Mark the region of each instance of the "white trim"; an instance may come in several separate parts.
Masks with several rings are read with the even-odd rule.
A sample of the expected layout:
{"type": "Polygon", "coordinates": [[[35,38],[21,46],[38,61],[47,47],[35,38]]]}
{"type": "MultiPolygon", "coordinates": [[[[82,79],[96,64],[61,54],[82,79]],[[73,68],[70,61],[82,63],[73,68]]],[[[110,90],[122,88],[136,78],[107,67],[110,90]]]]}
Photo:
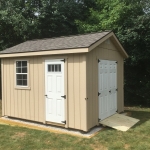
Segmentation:
{"type": "Polygon", "coordinates": [[[46,55],[44,56],[49,55],[66,54],[79,53],[83,53],[88,52],[88,48],[79,48],[75,49],[69,49],[55,50],[51,50],[43,51],[45,50],[41,51],[29,52],[16,53],[4,54],[0,54],[0,58],[16,57],[29,56],[41,56],[41,55],[43,56],[46,55]]]}
{"type": "Polygon", "coordinates": [[[16,61],[15,59],[14,65],[15,73],[15,77],[14,75],[15,79],[15,89],[21,89],[25,90],[26,89],[30,89],[29,84],[30,86],[29,81],[29,60],[27,59],[17,59],[16,61]],[[17,66],[16,68],[16,62],[18,61],[27,61],[27,73],[17,73],[16,70],[17,66]],[[17,85],[17,80],[16,75],[18,74],[26,74],[27,76],[27,86],[25,86],[17,85]]]}
{"type": "MultiPolygon", "coordinates": [[[[65,110],[65,102],[66,100],[60,96],[66,95],[65,92],[65,66],[64,62],[60,61],[64,59],[48,59],[50,60],[45,60],[45,93],[47,96],[45,98],[45,120],[51,122],[63,124],[61,121],[65,121],[66,116],[65,113],[66,113],[65,110]],[[51,90],[47,90],[47,88],[50,83],[48,84],[47,85],[48,81],[47,75],[48,77],[49,75],[55,77],[52,79],[56,79],[54,78],[58,75],[61,74],[59,75],[63,77],[62,78],[61,83],[62,83],[60,87],[61,91],[60,93],[54,90],[51,89],[56,89],[54,88],[50,88],[51,90]],[[50,64],[61,64],[61,71],[59,72],[49,72],[47,67],[47,65],[49,65],[50,64]],[[61,100],[61,107],[60,105],[61,109],[60,108],[61,112],[61,116],[55,114],[57,113],[52,112],[52,109],[53,107],[54,109],[53,111],[56,110],[55,107],[60,106],[56,104],[57,100],[61,100]],[[47,106],[51,106],[47,104],[49,104],[50,102],[52,108],[51,108],[47,106]],[[52,100],[53,98],[53,102],[52,100]]],[[[56,85],[55,82],[55,80],[50,80],[52,84],[51,85],[56,85]]]]}
{"type": "Polygon", "coordinates": [[[98,96],[99,106],[99,119],[103,120],[104,119],[116,113],[117,109],[117,64],[116,62],[118,61],[110,60],[103,60],[99,59],[100,62],[98,64],[98,92],[101,94],[98,96]]]}

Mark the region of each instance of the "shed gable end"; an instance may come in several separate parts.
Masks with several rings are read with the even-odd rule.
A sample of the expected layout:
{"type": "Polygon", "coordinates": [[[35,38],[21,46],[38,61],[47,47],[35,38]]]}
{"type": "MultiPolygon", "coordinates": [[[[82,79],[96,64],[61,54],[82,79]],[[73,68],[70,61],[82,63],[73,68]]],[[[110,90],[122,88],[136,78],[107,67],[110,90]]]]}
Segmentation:
{"type": "Polygon", "coordinates": [[[93,51],[94,49],[102,44],[104,44],[107,49],[116,50],[118,50],[122,56],[124,58],[128,58],[128,54],[126,52],[117,38],[113,32],[110,33],[102,38],[102,39],[99,40],[90,46],[88,49],[89,53],[92,49],[93,51]]]}

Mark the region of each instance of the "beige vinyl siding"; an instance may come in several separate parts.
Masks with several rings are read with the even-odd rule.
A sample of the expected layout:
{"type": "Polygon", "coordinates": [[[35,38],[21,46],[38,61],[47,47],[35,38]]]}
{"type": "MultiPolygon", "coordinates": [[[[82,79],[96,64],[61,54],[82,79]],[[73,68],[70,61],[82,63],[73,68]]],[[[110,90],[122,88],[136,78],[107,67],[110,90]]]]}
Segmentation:
{"type": "Polygon", "coordinates": [[[68,115],[69,127],[71,128],[80,129],[86,131],[87,131],[87,117],[86,102],[85,97],[86,99],[86,58],[85,54],[71,54],[73,55],[69,55],[68,60],[68,115]]]}
{"type": "Polygon", "coordinates": [[[118,112],[122,112],[124,109],[123,105],[124,107],[123,100],[124,102],[123,93],[123,58],[119,52],[111,41],[112,40],[107,40],[93,50],[87,54],[87,95],[88,99],[87,104],[87,114],[88,118],[87,122],[88,128],[89,129],[94,126],[98,124],[98,59],[107,60],[114,60],[118,61],[117,70],[117,84],[118,88],[117,101],[118,112]]]}
{"type": "Polygon", "coordinates": [[[45,117],[45,79],[45,59],[50,59],[67,58],[65,66],[65,93],[67,96],[65,107],[65,114],[67,123],[66,127],[80,129],[85,131],[87,130],[86,99],[85,101],[86,95],[86,54],[70,54],[68,55],[63,55],[42,57],[34,57],[12,58],[7,58],[3,59],[2,67],[3,77],[3,115],[8,116],[24,119],[36,121],[41,122],[46,122],[45,117]],[[28,65],[29,87],[26,89],[16,87],[15,82],[15,60],[28,60],[28,65]]]}
{"type": "MultiPolygon", "coordinates": [[[[2,86],[1,87],[3,86],[4,82],[4,71],[3,58],[1,61],[1,76],[2,86]]],[[[5,108],[5,101],[2,101],[2,116],[4,116],[5,108]]],[[[2,99],[4,99],[4,89],[2,88],[2,99]]]]}
{"type": "Polygon", "coordinates": [[[33,58],[19,58],[20,61],[21,59],[30,61],[28,66],[29,70],[28,76],[29,74],[29,80],[28,80],[30,87],[31,88],[27,89],[16,88],[15,73],[15,62],[18,58],[14,59],[16,58],[10,59],[12,58],[3,59],[3,65],[6,67],[3,67],[3,86],[2,84],[3,90],[3,101],[4,105],[3,106],[4,110],[3,115],[19,118],[43,122],[44,120],[44,116],[43,112],[44,106],[44,96],[43,89],[44,85],[42,71],[43,70],[42,59],[35,57],[31,57],[33,58]]]}
{"type": "Polygon", "coordinates": [[[98,125],[98,63],[98,59],[107,60],[114,60],[118,61],[117,70],[117,80],[118,92],[117,96],[118,102],[117,101],[118,108],[118,112],[122,112],[124,110],[124,106],[123,77],[124,79],[123,70],[123,62],[124,60],[122,54],[117,49],[110,38],[104,42],[94,49],[87,53],[70,54],[41,56],[33,56],[10,58],[3,58],[2,61],[2,103],[3,110],[2,112],[4,116],[9,116],[24,119],[40,122],[47,123],[51,122],[46,122],[45,117],[46,114],[45,109],[45,60],[50,59],[66,59],[65,66],[65,94],[67,97],[65,100],[65,111],[66,123],[65,127],[68,128],[81,129],[79,130],[87,131],[94,126],[98,125]],[[28,60],[28,81],[29,83],[28,88],[25,89],[16,87],[15,75],[15,60],[28,60]]]}

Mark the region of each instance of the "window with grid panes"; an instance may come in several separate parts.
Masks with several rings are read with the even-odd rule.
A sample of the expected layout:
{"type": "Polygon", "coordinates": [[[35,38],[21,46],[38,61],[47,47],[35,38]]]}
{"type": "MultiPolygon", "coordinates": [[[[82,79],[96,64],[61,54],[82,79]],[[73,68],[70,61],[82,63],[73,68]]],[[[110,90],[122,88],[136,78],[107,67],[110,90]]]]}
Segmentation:
{"type": "Polygon", "coordinates": [[[28,84],[27,78],[28,74],[27,67],[27,61],[16,61],[16,85],[19,86],[27,86],[28,84]]]}

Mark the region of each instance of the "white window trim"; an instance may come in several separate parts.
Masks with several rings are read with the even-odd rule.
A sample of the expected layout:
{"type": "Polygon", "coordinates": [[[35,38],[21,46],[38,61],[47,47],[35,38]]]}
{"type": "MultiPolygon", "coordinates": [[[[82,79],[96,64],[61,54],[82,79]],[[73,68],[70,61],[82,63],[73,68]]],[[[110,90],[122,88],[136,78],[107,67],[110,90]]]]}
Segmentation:
{"type": "Polygon", "coordinates": [[[20,60],[15,60],[14,64],[15,72],[15,83],[14,81],[15,85],[15,89],[30,89],[30,88],[29,84],[30,86],[29,81],[29,60],[27,59],[20,59],[22,60],[18,59],[20,60]],[[18,61],[27,61],[27,73],[17,73],[16,70],[16,62],[18,61]],[[23,86],[17,85],[17,80],[16,75],[19,74],[27,74],[27,86],[23,86]]]}

